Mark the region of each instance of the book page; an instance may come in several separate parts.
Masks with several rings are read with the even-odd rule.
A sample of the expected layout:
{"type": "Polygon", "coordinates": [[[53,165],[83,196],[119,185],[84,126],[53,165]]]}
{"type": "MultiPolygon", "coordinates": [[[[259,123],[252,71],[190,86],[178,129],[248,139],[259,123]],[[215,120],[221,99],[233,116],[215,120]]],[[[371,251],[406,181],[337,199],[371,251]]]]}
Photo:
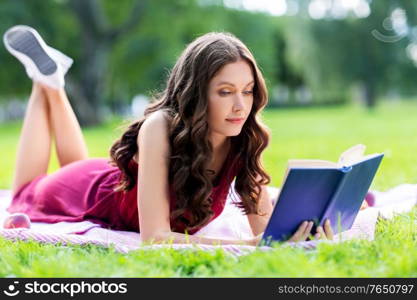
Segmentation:
{"type": "Polygon", "coordinates": [[[333,162],[322,160],[299,160],[293,159],[288,161],[288,168],[321,168],[319,167],[326,168],[337,168],[338,164],[333,162]]]}
{"type": "Polygon", "coordinates": [[[337,165],[340,167],[353,165],[354,164],[360,161],[364,158],[364,154],[366,147],[365,145],[359,144],[348,149],[341,154],[337,165]]]}

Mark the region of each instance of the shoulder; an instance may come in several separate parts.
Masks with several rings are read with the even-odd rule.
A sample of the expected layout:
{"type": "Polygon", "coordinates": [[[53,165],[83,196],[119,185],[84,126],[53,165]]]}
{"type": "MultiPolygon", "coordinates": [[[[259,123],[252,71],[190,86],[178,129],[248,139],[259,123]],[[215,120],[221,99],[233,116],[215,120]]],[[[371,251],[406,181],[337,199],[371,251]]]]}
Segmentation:
{"type": "MultiPolygon", "coordinates": [[[[169,124],[169,116],[167,112],[162,110],[159,110],[152,113],[147,117],[143,123],[140,128],[136,139],[136,143],[138,148],[142,149],[146,147],[150,148],[155,147],[163,148],[165,152],[169,151],[169,136],[168,132],[169,124]]],[[[137,151],[133,157],[133,161],[137,164],[139,164],[139,151],[137,151]]]]}
{"type": "Polygon", "coordinates": [[[151,113],[146,119],[143,123],[139,131],[137,138],[137,144],[139,149],[147,148],[150,150],[158,151],[162,150],[166,153],[169,149],[169,120],[167,112],[161,110],[151,113]]]}
{"type": "Polygon", "coordinates": [[[161,111],[156,111],[149,115],[143,123],[139,131],[138,137],[138,141],[140,136],[149,135],[157,137],[157,135],[168,136],[169,121],[167,112],[160,110],[161,111]]]}
{"type": "Polygon", "coordinates": [[[163,130],[168,128],[169,120],[167,111],[159,110],[150,114],[146,119],[142,125],[141,128],[150,128],[162,131],[163,130]]]}

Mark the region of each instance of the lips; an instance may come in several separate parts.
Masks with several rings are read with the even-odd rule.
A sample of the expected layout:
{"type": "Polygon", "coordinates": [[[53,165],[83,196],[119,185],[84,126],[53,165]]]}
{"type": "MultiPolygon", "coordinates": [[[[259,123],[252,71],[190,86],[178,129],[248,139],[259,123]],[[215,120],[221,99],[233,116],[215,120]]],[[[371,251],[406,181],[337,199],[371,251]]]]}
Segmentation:
{"type": "Polygon", "coordinates": [[[243,122],[244,120],[244,118],[229,118],[225,120],[234,124],[239,124],[243,122]]]}

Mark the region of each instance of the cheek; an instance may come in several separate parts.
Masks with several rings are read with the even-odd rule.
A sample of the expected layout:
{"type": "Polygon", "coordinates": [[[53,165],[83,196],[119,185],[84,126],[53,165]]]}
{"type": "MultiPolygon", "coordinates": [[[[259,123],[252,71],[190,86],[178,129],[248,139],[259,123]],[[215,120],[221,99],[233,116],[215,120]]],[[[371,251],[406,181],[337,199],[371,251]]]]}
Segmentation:
{"type": "Polygon", "coordinates": [[[247,108],[248,112],[252,109],[254,101],[254,99],[253,95],[250,97],[249,98],[247,108]]]}
{"type": "Polygon", "coordinates": [[[225,117],[226,119],[228,115],[228,108],[226,104],[227,103],[222,102],[221,99],[213,99],[213,100],[209,102],[208,109],[208,116],[209,124],[215,125],[214,124],[214,123],[218,123],[224,121],[225,117]]]}

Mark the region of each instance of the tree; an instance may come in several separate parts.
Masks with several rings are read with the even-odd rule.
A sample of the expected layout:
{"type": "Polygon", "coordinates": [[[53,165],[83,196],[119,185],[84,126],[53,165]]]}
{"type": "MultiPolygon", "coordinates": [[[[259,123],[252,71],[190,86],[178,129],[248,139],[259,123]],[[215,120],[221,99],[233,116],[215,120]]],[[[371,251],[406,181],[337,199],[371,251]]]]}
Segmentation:
{"type": "MultiPolygon", "coordinates": [[[[290,55],[289,60],[293,67],[302,74],[316,98],[320,98],[323,93],[330,91],[333,97],[345,97],[350,87],[355,84],[361,84],[364,88],[365,105],[370,108],[375,107],[377,96],[395,84],[392,80],[393,69],[398,67],[397,63],[405,55],[403,43],[385,43],[375,38],[372,34],[373,30],[381,27],[384,21],[395,6],[391,6],[382,1],[373,1],[370,3],[371,13],[367,18],[359,18],[351,16],[341,19],[332,18],[331,16],[316,20],[300,16],[293,18],[292,26],[287,26],[291,33],[287,35],[290,55]]],[[[309,4],[306,0],[303,4],[309,4]]]]}
{"type": "MultiPolygon", "coordinates": [[[[112,1],[84,0],[69,0],[55,1],[51,0],[35,1],[14,0],[0,3],[1,26],[2,32],[15,24],[26,24],[35,28],[39,31],[47,43],[74,58],[75,63],[66,77],[68,92],[81,125],[92,125],[100,123],[102,119],[101,108],[106,100],[106,85],[108,81],[108,67],[112,50],[131,31],[141,22],[148,5],[148,0],[132,1],[118,1],[117,5],[112,1]],[[111,18],[109,18],[108,10],[112,10],[111,18]],[[118,16],[117,20],[113,17],[118,16]],[[111,25],[115,23],[120,25],[111,25]]],[[[16,64],[15,59],[2,48],[0,53],[3,69],[8,72],[0,72],[1,83],[5,83],[1,90],[3,95],[13,95],[27,93],[31,81],[22,80],[22,74],[21,67],[16,64]]]]}
{"type": "Polygon", "coordinates": [[[73,0],[68,3],[70,7],[79,21],[81,40],[81,49],[79,73],[78,77],[69,77],[69,90],[73,97],[78,115],[81,123],[85,125],[97,124],[101,122],[101,115],[98,109],[104,98],[105,91],[104,86],[107,80],[106,74],[108,70],[109,55],[116,42],[121,39],[141,21],[148,2],[144,0],[134,2],[133,7],[129,16],[121,25],[115,26],[110,26],[107,18],[100,1],[94,0],[73,0]]]}

